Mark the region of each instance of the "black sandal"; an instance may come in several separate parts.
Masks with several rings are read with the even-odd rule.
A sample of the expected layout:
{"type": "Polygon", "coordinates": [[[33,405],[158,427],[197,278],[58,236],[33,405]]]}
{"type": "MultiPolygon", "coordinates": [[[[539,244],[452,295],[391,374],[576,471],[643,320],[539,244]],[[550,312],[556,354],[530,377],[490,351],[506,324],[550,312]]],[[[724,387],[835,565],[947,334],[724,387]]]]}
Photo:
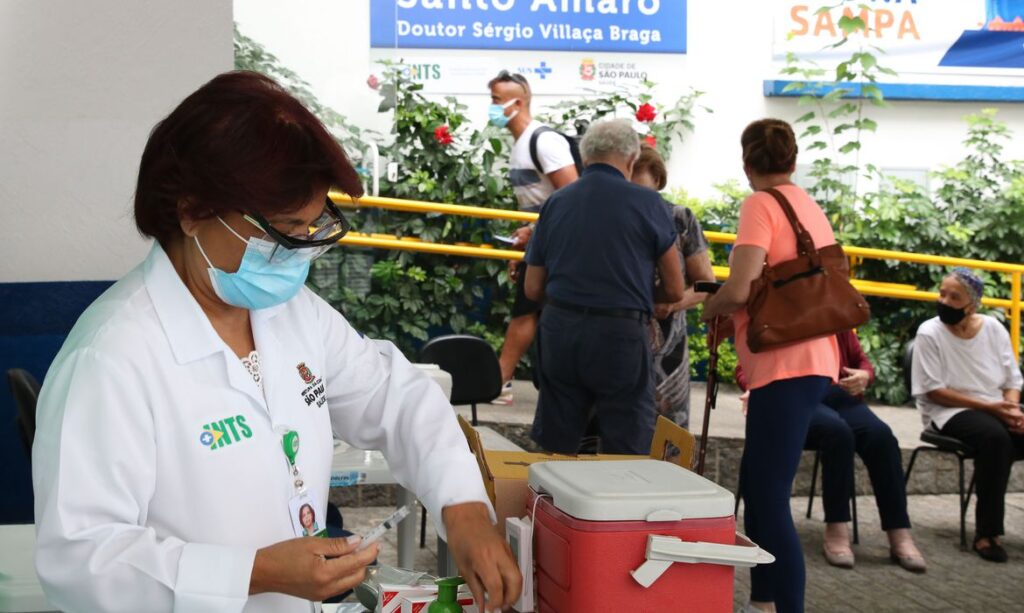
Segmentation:
{"type": "Polygon", "coordinates": [[[973,545],[974,551],[984,560],[997,563],[1006,563],[1008,560],[1008,555],[1005,549],[999,544],[995,542],[993,537],[975,537],[973,545]],[[978,542],[984,538],[989,540],[990,546],[978,548],[978,542]]]}

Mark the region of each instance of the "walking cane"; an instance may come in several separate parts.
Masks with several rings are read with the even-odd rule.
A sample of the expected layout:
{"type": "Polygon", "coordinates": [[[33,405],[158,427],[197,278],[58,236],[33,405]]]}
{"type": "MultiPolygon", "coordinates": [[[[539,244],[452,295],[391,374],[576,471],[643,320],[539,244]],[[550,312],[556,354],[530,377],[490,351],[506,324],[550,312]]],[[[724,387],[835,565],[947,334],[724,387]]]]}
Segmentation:
{"type": "MultiPolygon", "coordinates": [[[[709,354],[707,365],[707,376],[706,393],[700,447],[696,469],[696,473],[700,475],[704,474],[710,418],[710,413],[717,405],[718,381],[717,365],[719,356],[718,347],[721,341],[720,334],[723,323],[723,316],[717,316],[708,322],[707,343],[709,354]]],[[[714,294],[720,288],[721,284],[713,282],[698,282],[694,284],[694,291],[714,294]]]]}
{"type": "Polygon", "coordinates": [[[696,469],[696,473],[700,475],[704,474],[711,411],[717,406],[718,380],[717,364],[719,355],[718,348],[720,341],[719,334],[722,321],[722,316],[717,316],[708,322],[707,342],[709,353],[707,365],[707,374],[706,393],[700,447],[696,469]]]}

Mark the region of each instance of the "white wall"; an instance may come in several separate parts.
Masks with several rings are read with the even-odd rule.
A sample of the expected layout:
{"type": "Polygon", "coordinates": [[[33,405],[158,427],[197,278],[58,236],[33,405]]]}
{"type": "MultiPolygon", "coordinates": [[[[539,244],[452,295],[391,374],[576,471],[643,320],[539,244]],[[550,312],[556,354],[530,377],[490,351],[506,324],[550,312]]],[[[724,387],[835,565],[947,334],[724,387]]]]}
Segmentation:
{"type": "Polygon", "coordinates": [[[0,0],[0,227],[4,233],[0,249],[0,281],[111,280],[120,277],[146,255],[147,246],[135,229],[130,208],[140,156],[151,127],[194,89],[217,74],[233,67],[231,0],[120,1],[116,0],[0,0]]]}
{"type": "MultiPolygon", "coordinates": [[[[739,134],[748,121],[770,115],[792,120],[806,112],[794,99],[764,98],[762,81],[772,74],[773,1],[745,2],[725,10],[720,2],[693,0],[689,2],[688,55],[678,57],[667,74],[651,75],[659,83],[659,100],[672,101],[689,86],[707,93],[701,101],[715,112],[696,114],[696,129],[674,153],[670,166],[670,184],[703,196],[714,194],[713,184],[730,179],[743,180],[739,159],[739,134]]],[[[364,85],[367,75],[375,70],[369,48],[369,0],[307,0],[285,4],[270,0],[235,0],[235,17],[242,32],[260,42],[312,85],[319,98],[364,127],[387,128],[376,111],[378,97],[364,85]]],[[[885,168],[936,168],[960,160],[965,132],[964,116],[990,106],[999,106],[1001,119],[1017,132],[1018,138],[1007,146],[1007,155],[1024,160],[1024,104],[1003,103],[893,102],[891,108],[869,111],[879,124],[879,134],[864,137],[863,160],[885,168]]],[[[427,54],[441,58],[472,55],[501,57],[509,67],[560,56],[560,52],[430,51],[395,51],[395,58],[427,54]]],[[[487,95],[485,79],[481,81],[479,95],[460,95],[459,100],[469,105],[470,115],[482,123],[486,116],[487,95]]],[[[665,62],[644,54],[621,54],[622,61],[665,62]]],[[[535,107],[559,100],[553,96],[535,96],[535,107]]],[[[585,54],[575,53],[572,60],[585,54]]]]}

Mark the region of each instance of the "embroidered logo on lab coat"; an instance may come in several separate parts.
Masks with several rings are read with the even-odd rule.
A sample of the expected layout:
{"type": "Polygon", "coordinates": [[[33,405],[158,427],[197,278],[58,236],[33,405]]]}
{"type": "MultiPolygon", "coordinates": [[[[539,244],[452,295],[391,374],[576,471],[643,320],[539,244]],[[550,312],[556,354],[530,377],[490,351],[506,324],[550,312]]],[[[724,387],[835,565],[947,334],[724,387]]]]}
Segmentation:
{"type": "Polygon", "coordinates": [[[199,438],[201,444],[213,450],[252,438],[252,431],[243,415],[238,415],[213,422],[204,426],[199,438]]]}
{"type": "Polygon", "coordinates": [[[304,362],[297,365],[297,369],[304,383],[308,386],[302,390],[301,395],[307,406],[311,406],[315,403],[317,407],[323,406],[326,401],[325,386],[321,377],[317,377],[304,362]]]}
{"type": "Polygon", "coordinates": [[[313,383],[315,376],[309,368],[308,368],[304,362],[297,365],[297,369],[304,383],[309,384],[313,383]]]}

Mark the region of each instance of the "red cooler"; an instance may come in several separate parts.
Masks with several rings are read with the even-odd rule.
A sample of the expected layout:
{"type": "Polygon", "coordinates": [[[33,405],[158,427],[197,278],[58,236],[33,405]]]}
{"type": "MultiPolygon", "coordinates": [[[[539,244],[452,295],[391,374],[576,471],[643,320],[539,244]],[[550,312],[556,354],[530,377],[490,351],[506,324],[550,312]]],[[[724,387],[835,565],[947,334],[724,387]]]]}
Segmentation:
{"type": "Polygon", "coordinates": [[[538,600],[536,613],[594,613],[598,612],[663,613],[683,611],[706,612],[732,612],[734,568],[771,562],[775,559],[735,531],[733,494],[699,475],[668,462],[652,460],[590,462],[561,461],[531,465],[528,484],[537,495],[534,523],[534,554],[538,600]]]}

